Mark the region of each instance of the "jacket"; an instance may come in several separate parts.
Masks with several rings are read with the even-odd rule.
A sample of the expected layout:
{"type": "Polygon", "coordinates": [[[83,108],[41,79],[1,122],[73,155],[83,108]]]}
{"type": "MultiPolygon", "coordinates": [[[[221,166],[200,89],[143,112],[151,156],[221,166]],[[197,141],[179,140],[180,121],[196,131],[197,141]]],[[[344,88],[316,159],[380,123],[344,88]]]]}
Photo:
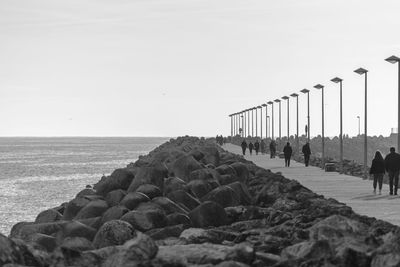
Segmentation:
{"type": "Polygon", "coordinates": [[[311,153],[310,147],[308,145],[304,145],[302,148],[302,153],[305,155],[310,155],[311,153]]]}
{"type": "Polygon", "coordinates": [[[292,154],[292,150],[291,146],[285,146],[283,150],[285,156],[291,156],[292,154]]]}
{"type": "Polygon", "coordinates": [[[386,156],[384,161],[385,163],[385,168],[387,172],[392,172],[399,171],[400,169],[400,154],[396,153],[391,153],[386,156]]]}
{"type": "Polygon", "coordinates": [[[380,174],[385,173],[385,164],[384,160],[380,160],[374,159],[373,158],[372,163],[369,174],[380,174]]]}

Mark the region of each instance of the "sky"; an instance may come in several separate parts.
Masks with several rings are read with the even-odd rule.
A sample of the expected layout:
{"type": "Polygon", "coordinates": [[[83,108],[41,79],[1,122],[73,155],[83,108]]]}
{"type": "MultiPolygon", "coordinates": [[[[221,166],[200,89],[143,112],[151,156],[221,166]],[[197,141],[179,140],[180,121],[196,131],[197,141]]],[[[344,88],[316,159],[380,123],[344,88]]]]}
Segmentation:
{"type": "MultiPolygon", "coordinates": [[[[202,136],[229,135],[231,124],[229,115],[299,91],[304,88],[310,89],[311,136],[321,134],[321,91],[312,87],[318,83],[325,85],[325,136],[333,136],[339,134],[339,86],[329,81],[336,76],[343,78],[343,132],[352,136],[358,133],[357,115],[361,117],[361,133],[363,133],[364,113],[364,77],[352,72],[360,66],[368,70],[368,135],[389,135],[392,127],[397,127],[397,66],[383,60],[392,55],[400,56],[400,18],[398,14],[400,2],[396,0],[375,1],[367,0],[258,0],[67,0],[0,0],[0,136],[171,136],[191,135],[202,136]]],[[[307,96],[300,94],[299,99],[299,113],[300,135],[305,133],[307,96]]],[[[296,105],[290,99],[290,135],[295,133],[296,105]]],[[[286,131],[286,104],[282,103],[282,136],[286,131]]],[[[275,119],[276,136],[279,120],[275,119]]]]}

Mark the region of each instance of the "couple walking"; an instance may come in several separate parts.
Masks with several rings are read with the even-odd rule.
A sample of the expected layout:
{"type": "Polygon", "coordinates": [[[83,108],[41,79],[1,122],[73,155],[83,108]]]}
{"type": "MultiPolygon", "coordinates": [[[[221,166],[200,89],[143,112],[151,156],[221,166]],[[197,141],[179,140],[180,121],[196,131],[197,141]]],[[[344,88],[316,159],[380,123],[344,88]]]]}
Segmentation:
{"type": "Polygon", "coordinates": [[[376,193],[376,188],[378,184],[379,187],[379,194],[381,194],[382,184],[385,171],[388,173],[389,179],[389,183],[390,195],[397,195],[398,189],[399,176],[400,166],[400,154],[396,153],[394,147],[390,147],[390,153],[383,160],[382,154],[377,150],[370,169],[370,174],[374,177],[373,183],[374,193],[376,193]]]}

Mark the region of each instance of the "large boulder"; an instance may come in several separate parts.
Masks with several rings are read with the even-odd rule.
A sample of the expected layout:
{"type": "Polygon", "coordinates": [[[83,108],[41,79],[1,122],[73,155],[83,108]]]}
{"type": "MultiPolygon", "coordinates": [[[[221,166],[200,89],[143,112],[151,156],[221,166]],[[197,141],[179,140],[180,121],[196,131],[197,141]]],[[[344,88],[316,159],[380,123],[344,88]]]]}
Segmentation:
{"type": "Polygon", "coordinates": [[[307,241],[301,242],[291,246],[289,246],[282,250],[281,256],[282,260],[305,260],[314,259],[329,258],[333,256],[333,251],[328,241],[326,240],[322,240],[320,241],[307,241]]]}
{"type": "Polygon", "coordinates": [[[199,146],[193,150],[197,150],[200,151],[204,156],[199,160],[206,165],[209,164],[213,164],[211,165],[218,166],[220,163],[220,154],[216,146],[214,145],[210,145],[206,144],[206,145],[199,146]]]}
{"type": "Polygon", "coordinates": [[[97,192],[92,188],[86,188],[82,190],[75,196],[78,197],[83,197],[92,195],[96,195],[97,192]]]}
{"type": "Polygon", "coordinates": [[[62,216],[63,215],[59,212],[53,209],[49,209],[39,213],[35,220],[35,223],[42,223],[53,222],[61,220],[62,216]]]}
{"type": "Polygon", "coordinates": [[[93,241],[93,245],[97,248],[104,248],[102,247],[121,245],[125,243],[126,241],[131,239],[135,237],[137,233],[133,227],[128,223],[124,221],[118,220],[115,220],[104,223],[100,228],[95,236],[93,241]]]}
{"type": "Polygon", "coordinates": [[[116,169],[109,177],[103,176],[101,179],[97,184],[95,184],[93,188],[95,189],[97,193],[104,196],[109,192],[118,189],[127,190],[133,180],[135,176],[134,171],[133,169],[123,168],[119,169],[116,169]]]}
{"type": "Polygon", "coordinates": [[[173,176],[178,177],[182,179],[187,182],[190,181],[190,173],[193,171],[204,168],[203,167],[203,166],[190,155],[183,155],[170,164],[169,168],[170,176],[173,176]]]}
{"type": "Polygon", "coordinates": [[[223,164],[219,166],[214,169],[221,175],[225,175],[229,174],[233,175],[237,175],[235,170],[232,166],[225,164],[223,164]]]}
{"type": "Polygon", "coordinates": [[[151,199],[155,198],[156,197],[162,196],[162,192],[160,188],[152,184],[142,184],[136,189],[136,193],[137,192],[144,194],[150,198],[151,199]]]}
{"type": "Polygon", "coordinates": [[[247,187],[245,184],[239,182],[236,182],[226,185],[230,188],[236,193],[239,198],[240,203],[243,205],[249,205],[252,203],[252,199],[247,187]]]}
{"type": "Polygon", "coordinates": [[[156,228],[164,227],[167,225],[167,221],[165,213],[159,210],[153,210],[139,211],[135,210],[127,213],[123,216],[121,218],[122,221],[125,221],[129,223],[133,228],[143,232],[156,228]]]}
{"type": "Polygon", "coordinates": [[[165,211],[167,215],[173,213],[180,213],[187,214],[188,212],[188,210],[183,209],[183,208],[170,199],[166,197],[157,197],[153,199],[152,198],[152,202],[158,205],[165,211]]]}
{"type": "Polygon", "coordinates": [[[18,223],[12,227],[9,237],[23,240],[29,242],[34,234],[41,233],[41,234],[52,235],[62,230],[63,226],[69,222],[63,221],[55,221],[57,222],[41,223],[28,223],[24,222],[22,223],[18,223]]]}
{"type": "Polygon", "coordinates": [[[142,193],[138,192],[130,192],[121,200],[120,204],[126,207],[131,210],[135,209],[140,203],[150,201],[150,198],[146,195],[142,193]]]}
{"type": "Polygon", "coordinates": [[[62,220],[70,220],[74,218],[82,208],[86,206],[86,205],[91,201],[87,199],[82,197],[78,197],[72,200],[67,203],[63,214],[62,220]]]}
{"type": "Polygon", "coordinates": [[[90,218],[92,218],[100,216],[108,209],[108,205],[106,201],[102,200],[94,200],[90,202],[87,205],[81,209],[75,217],[76,220],[90,218]]]}
{"type": "Polygon", "coordinates": [[[125,191],[121,189],[117,189],[112,191],[111,191],[106,195],[105,199],[107,203],[110,207],[118,205],[121,201],[126,195],[125,191]]]}
{"type": "Polygon", "coordinates": [[[191,195],[185,191],[181,190],[177,190],[177,191],[172,192],[167,195],[168,198],[177,203],[181,203],[182,204],[190,210],[194,209],[195,208],[199,205],[200,205],[200,201],[196,198],[191,195]]]}
{"type": "Polygon", "coordinates": [[[190,181],[187,185],[187,188],[190,193],[197,198],[200,199],[211,191],[215,188],[217,188],[219,185],[215,183],[210,183],[210,181],[200,180],[192,180],[194,181],[190,181]]]}
{"type": "Polygon", "coordinates": [[[105,212],[104,213],[101,218],[101,225],[105,223],[106,222],[113,220],[117,220],[121,218],[122,216],[128,212],[129,212],[129,209],[123,206],[114,206],[110,208],[105,212]]]}
{"type": "Polygon", "coordinates": [[[64,239],[60,245],[60,246],[63,251],[68,250],[66,251],[77,252],[81,252],[95,249],[95,248],[92,243],[92,242],[85,238],[81,237],[68,237],[64,239]]]}
{"type": "Polygon", "coordinates": [[[128,189],[128,192],[132,192],[137,191],[137,190],[141,185],[146,184],[150,184],[154,185],[160,189],[161,191],[163,190],[164,182],[164,178],[168,178],[168,170],[165,165],[161,163],[157,163],[150,166],[146,166],[140,167],[137,171],[134,179],[130,185],[128,189]]]}
{"type": "Polygon", "coordinates": [[[94,237],[97,231],[97,230],[82,223],[77,221],[70,221],[63,225],[62,229],[56,234],[57,240],[60,241],[68,237],[80,237],[85,238],[91,241],[94,237]]]}
{"type": "Polygon", "coordinates": [[[189,177],[189,181],[196,180],[203,180],[218,184],[218,180],[220,179],[220,175],[216,170],[208,168],[203,168],[201,169],[195,170],[190,173],[189,177]]]}
{"type": "Polygon", "coordinates": [[[206,201],[201,204],[190,212],[189,215],[190,218],[194,227],[199,227],[220,226],[228,224],[228,218],[226,213],[223,207],[216,203],[212,201],[206,201]]]}
{"type": "Polygon", "coordinates": [[[181,224],[186,225],[191,225],[191,221],[188,215],[180,213],[174,213],[167,215],[166,220],[167,218],[167,225],[169,226],[181,224]]]}
{"type": "Polygon", "coordinates": [[[31,244],[33,244],[33,247],[39,249],[39,250],[43,250],[43,249],[48,252],[52,252],[57,246],[57,241],[55,237],[49,235],[38,233],[31,236],[31,244]]]}
{"type": "Polygon", "coordinates": [[[248,180],[250,176],[250,173],[246,165],[246,164],[239,162],[235,162],[235,163],[228,165],[230,166],[235,170],[236,174],[239,179],[239,181],[243,183],[247,183],[248,180]]]}
{"type": "Polygon", "coordinates": [[[172,192],[179,190],[185,190],[186,182],[179,178],[175,177],[170,177],[164,180],[164,194],[165,196],[172,192]]]}
{"type": "Polygon", "coordinates": [[[207,201],[212,201],[217,203],[224,208],[227,207],[237,206],[240,205],[240,201],[239,197],[233,189],[228,186],[220,186],[210,192],[201,199],[202,202],[207,201]]]}

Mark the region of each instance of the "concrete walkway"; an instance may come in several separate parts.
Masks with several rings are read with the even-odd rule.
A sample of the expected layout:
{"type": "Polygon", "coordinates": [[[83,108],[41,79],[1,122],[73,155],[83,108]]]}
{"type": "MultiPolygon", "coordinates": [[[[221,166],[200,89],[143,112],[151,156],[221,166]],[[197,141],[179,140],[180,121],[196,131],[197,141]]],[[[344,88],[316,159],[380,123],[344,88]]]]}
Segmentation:
{"type": "MultiPolygon", "coordinates": [[[[321,168],[311,166],[307,167],[302,164],[292,161],[290,167],[285,167],[284,159],[275,158],[270,160],[269,155],[261,155],[260,153],[256,156],[254,152],[252,156],[248,155],[248,149],[245,158],[250,161],[263,168],[268,169],[274,172],[281,172],[283,176],[289,179],[294,179],[298,181],[306,187],[319,194],[323,195],[327,198],[334,198],[340,202],[345,203],[353,209],[357,213],[384,220],[396,225],[400,225],[400,196],[389,196],[389,186],[383,183],[382,195],[373,193],[372,180],[363,180],[362,178],[340,174],[335,172],[324,172],[321,168]]],[[[232,144],[227,144],[222,147],[233,153],[242,154],[240,147],[232,144]]]]}

